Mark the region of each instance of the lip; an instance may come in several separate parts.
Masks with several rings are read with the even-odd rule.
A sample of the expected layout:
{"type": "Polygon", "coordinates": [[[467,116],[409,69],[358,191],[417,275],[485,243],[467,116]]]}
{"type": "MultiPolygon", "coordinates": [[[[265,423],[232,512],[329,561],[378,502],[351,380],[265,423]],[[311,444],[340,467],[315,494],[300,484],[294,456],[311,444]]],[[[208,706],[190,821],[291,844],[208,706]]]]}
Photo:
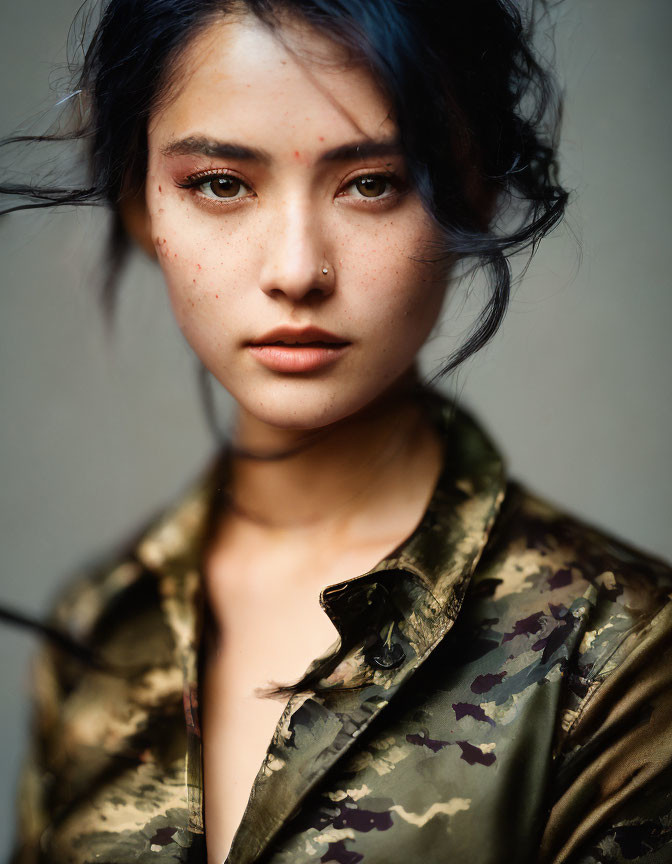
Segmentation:
{"type": "Polygon", "coordinates": [[[249,341],[249,345],[267,345],[276,342],[284,342],[294,344],[299,344],[313,342],[334,343],[338,345],[349,344],[348,340],[315,326],[310,326],[299,328],[287,326],[279,326],[261,336],[249,341]]]}
{"type": "Polygon", "coordinates": [[[264,345],[250,344],[247,348],[258,361],[272,371],[293,373],[314,371],[330,365],[338,360],[350,347],[350,343],[335,344],[329,345],[301,344],[292,346],[284,345],[264,345]]]}
{"type": "Polygon", "coordinates": [[[256,360],[272,371],[293,373],[314,371],[330,365],[338,360],[347,350],[351,343],[327,331],[314,327],[298,328],[278,327],[258,338],[247,343],[247,347],[256,360]],[[285,340],[287,344],[277,344],[285,340]]]}

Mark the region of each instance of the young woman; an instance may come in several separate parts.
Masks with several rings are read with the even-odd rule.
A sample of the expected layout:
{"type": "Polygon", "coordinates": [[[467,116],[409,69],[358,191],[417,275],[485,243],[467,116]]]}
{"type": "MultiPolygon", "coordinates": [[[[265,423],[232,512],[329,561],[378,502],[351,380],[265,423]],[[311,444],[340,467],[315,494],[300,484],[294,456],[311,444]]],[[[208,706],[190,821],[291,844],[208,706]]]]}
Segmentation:
{"type": "Polygon", "coordinates": [[[39,667],[35,739],[23,780],[17,862],[340,862],[587,862],[672,860],[670,569],[555,510],[507,479],[497,450],[475,423],[419,378],[416,359],[465,263],[488,268],[492,293],[473,334],[444,367],[451,371],[493,335],[507,306],[510,254],[537,242],[560,220],[568,196],[556,181],[551,81],[533,59],[515,5],[494,0],[464,3],[385,0],[237,0],[110,0],[91,42],[73,111],[74,132],[88,147],[92,182],[84,189],[4,188],[36,205],[106,200],[115,215],[114,261],[131,237],[159,261],[178,326],[199,359],[238,404],[233,438],[192,489],[125,552],[62,594],[51,622],[73,641],[46,648],[39,667]]]}

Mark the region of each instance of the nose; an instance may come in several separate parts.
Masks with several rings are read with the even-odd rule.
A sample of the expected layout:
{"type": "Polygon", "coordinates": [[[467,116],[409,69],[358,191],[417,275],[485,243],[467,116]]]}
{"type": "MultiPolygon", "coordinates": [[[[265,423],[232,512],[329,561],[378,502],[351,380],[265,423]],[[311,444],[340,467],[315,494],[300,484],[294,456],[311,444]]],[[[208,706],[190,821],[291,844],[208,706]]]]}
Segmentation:
{"type": "Polygon", "coordinates": [[[295,302],[307,299],[309,295],[315,298],[327,296],[333,291],[332,269],[326,262],[324,238],[314,210],[309,201],[285,201],[280,213],[274,212],[271,217],[267,235],[268,239],[262,251],[263,258],[260,276],[261,291],[272,297],[285,296],[295,302]],[[326,275],[322,269],[327,269],[326,275]]]}

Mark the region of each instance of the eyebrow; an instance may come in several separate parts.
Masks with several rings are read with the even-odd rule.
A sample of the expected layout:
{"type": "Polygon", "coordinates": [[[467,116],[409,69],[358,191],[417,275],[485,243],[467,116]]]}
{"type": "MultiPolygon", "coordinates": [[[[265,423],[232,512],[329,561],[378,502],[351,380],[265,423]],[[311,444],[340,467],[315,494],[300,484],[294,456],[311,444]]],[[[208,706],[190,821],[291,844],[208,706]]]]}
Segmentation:
{"type": "MultiPolygon", "coordinates": [[[[247,161],[255,161],[267,165],[273,161],[271,155],[265,150],[229,142],[219,141],[198,135],[172,141],[161,150],[164,156],[197,155],[247,161]]],[[[359,159],[401,154],[402,148],[398,138],[376,140],[368,139],[343,144],[322,153],[318,159],[318,163],[353,161],[359,159]]]]}
{"type": "Polygon", "coordinates": [[[366,139],[357,142],[347,143],[331,149],[321,155],[317,162],[328,162],[349,161],[362,158],[372,158],[391,155],[398,155],[402,153],[401,143],[397,138],[380,140],[366,139]]]}

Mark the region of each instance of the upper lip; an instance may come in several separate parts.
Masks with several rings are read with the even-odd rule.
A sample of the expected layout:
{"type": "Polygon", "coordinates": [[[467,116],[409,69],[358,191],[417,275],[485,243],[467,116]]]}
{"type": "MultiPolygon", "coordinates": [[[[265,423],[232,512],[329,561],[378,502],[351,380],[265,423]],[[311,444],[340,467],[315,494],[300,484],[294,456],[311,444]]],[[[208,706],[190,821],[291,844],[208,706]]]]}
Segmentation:
{"type": "Polygon", "coordinates": [[[348,341],[339,336],[319,328],[312,326],[300,328],[285,326],[279,326],[259,337],[252,339],[249,344],[256,345],[266,344],[280,341],[288,344],[297,343],[322,342],[344,344],[348,341]]]}

